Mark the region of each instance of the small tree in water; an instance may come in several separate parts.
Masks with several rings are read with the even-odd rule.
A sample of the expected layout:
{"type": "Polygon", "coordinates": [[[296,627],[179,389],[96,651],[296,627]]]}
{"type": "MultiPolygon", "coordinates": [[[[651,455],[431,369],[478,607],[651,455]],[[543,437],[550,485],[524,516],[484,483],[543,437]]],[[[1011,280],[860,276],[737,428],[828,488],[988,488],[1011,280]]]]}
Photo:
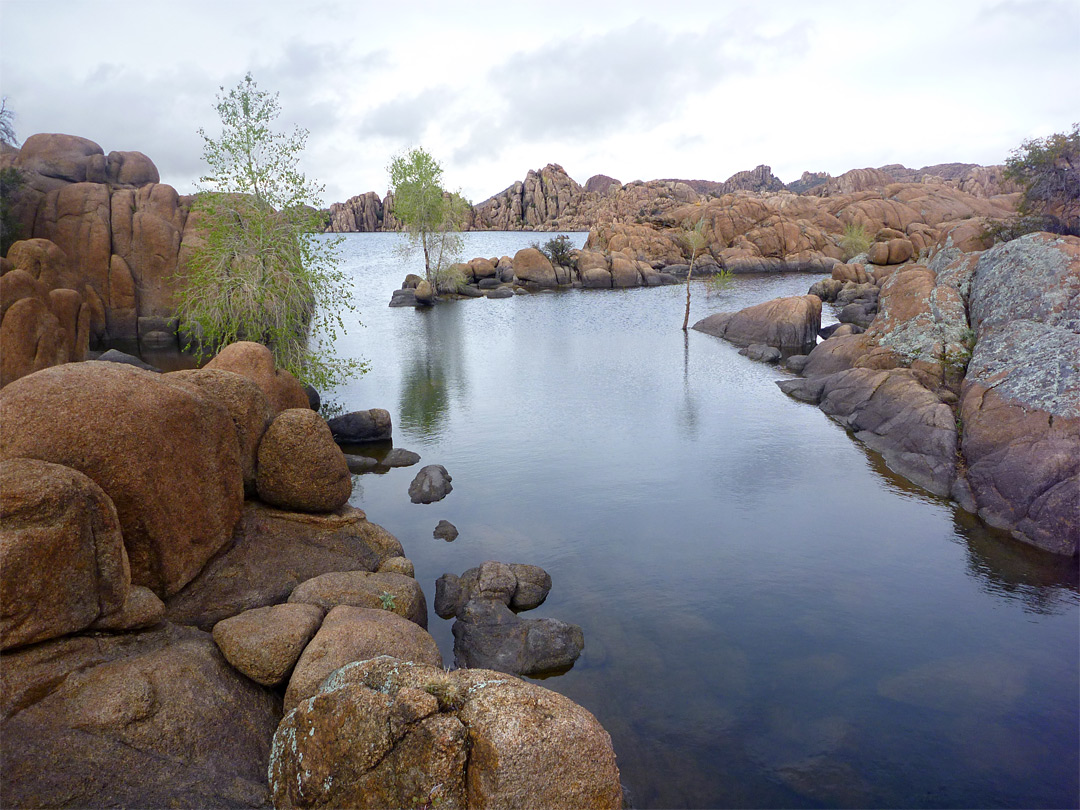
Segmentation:
{"type": "Polygon", "coordinates": [[[686,280],[686,298],[684,318],[682,328],[684,332],[688,330],[691,300],[691,279],[696,262],[708,244],[704,234],[704,217],[702,216],[693,227],[685,227],[680,237],[685,248],[690,255],[690,262],[686,280]]]}
{"type": "Polygon", "coordinates": [[[441,185],[443,170],[439,162],[422,148],[416,147],[394,158],[388,168],[390,179],[390,190],[393,197],[393,215],[401,221],[410,239],[408,254],[419,248],[423,254],[426,279],[436,291],[448,281],[447,270],[457,259],[463,245],[458,231],[465,227],[470,205],[460,194],[447,192],[441,185]]]}
{"type": "Polygon", "coordinates": [[[344,326],[341,311],[354,309],[350,281],[337,266],[339,239],[312,238],[311,234],[322,231],[320,212],[322,187],[308,181],[297,167],[309,133],[297,126],[292,135],[272,131],[271,125],[281,112],[276,96],[259,90],[250,72],[236,88],[218,95],[216,107],[223,127],[220,138],[211,138],[200,128],[208,172],[201,178],[191,215],[197,217],[200,238],[179,276],[178,311],[182,325],[197,336],[193,348],[200,359],[237,340],[254,340],[270,347],[277,365],[318,388],[333,386],[366,370],[360,361],[338,359],[308,345],[312,327],[331,341],[344,326]]]}

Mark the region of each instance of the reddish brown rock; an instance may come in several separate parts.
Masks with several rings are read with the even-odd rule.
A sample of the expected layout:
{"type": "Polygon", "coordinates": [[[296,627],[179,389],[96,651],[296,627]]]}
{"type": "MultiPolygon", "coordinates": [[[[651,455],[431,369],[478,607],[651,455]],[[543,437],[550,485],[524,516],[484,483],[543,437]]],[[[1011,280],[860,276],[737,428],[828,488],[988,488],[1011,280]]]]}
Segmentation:
{"type": "Polygon", "coordinates": [[[283,684],[291,673],[304,648],[317,632],[324,616],[324,609],[310,604],[283,604],[250,610],[219,622],[213,628],[214,641],[232,666],[257,683],[272,687],[283,684]]]}
{"type": "Polygon", "coordinates": [[[15,166],[22,170],[74,183],[80,183],[88,180],[88,167],[94,157],[104,157],[104,152],[99,145],[87,139],[71,135],[47,133],[33,134],[25,140],[15,161],[15,166]]]}
{"type": "Polygon", "coordinates": [[[190,385],[171,383],[157,374],[120,364],[92,361],[49,368],[13,382],[0,392],[0,458],[28,457],[70,466],[93,479],[113,501],[119,518],[135,584],[145,585],[160,595],[177,592],[229,541],[243,504],[243,482],[234,428],[225,408],[190,385]]]}
{"type": "MultiPolygon", "coordinates": [[[[110,216],[112,253],[123,259],[138,291],[138,313],[140,317],[156,316],[169,317],[175,315],[176,304],[175,295],[178,258],[188,210],[181,205],[179,196],[172,186],[154,183],[135,189],[115,189],[110,198],[110,216]]],[[[115,302],[105,297],[109,310],[127,303],[122,299],[115,302]]]]}
{"type": "Polygon", "coordinates": [[[525,248],[517,252],[513,258],[513,266],[515,275],[521,282],[529,282],[544,287],[553,287],[557,285],[556,275],[551,263],[545,255],[535,248],[525,248]]]}
{"type": "Polygon", "coordinates": [[[396,538],[379,525],[369,522],[362,510],[346,506],[334,513],[321,514],[280,511],[256,501],[247,501],[231,545],[211,561],[189,585],[168,600],[168,616],[171,621],[210,630],[216,622],[250,609],[284,602],[299,583],[328,572],[356,570],[375,571],[384,561],[404,554],[401,545],[396,538]]]}
{"type": "Polygon", "coordinates": [[[291,711],[299,703],[314,695],[326,677],[348,663],[388,655],[405,661],[442,667],[442,658],[434,639],[424,630],[414,623],[385,610],[340,605],[333,608],[327,614],[317,634],[307,646],[296,665],[285,695],[284,706],[286,712],[291,711]]]}
{"type": "Polygon", "coordinates": [[[726,339],[740,346],[760,343],[793,353],[805,353],[815,345],[820,324],[822,302],[816,295],[782,298],[749,307],[736,313],[721,313],[710,316],[694,324],[693,329],[726,339]]]}
{"type": "Polygon", "coordinates": [[[256,485],[260,500],[282,509],[316,512],[332,512],[346,504],[352,492],[352,478],[346,461],[324,419],[308,407],[285,410],[277,415],[259,442],[256,485]]]}
{"type": "Polygon", "coordinates": [[[271,739],[281,717],[279,697],[230,668],[206,632],[169,625],[155,631],[60,638],[5,654],[1,671],[3,710],[0,726],[0,785],[5,807],[171,807],[258,807],[270,805],[266,777],[271,739]]]}
{"type": "Polygon", "coordinates": [[[274,415],[291,408],[309,408],[309,401],[305,390],[289,371],[276,368],[272,353],[266,346],[250,341],[240,341],[225,347],[204,367],[233,372],[251,378],[262,389],[269,402],[274,415]]]}
{"type": "Polygon", "coordinates": [[[324,610],[329,610],[338,605],[343,605],[388,610],[413,622],[422,628],[427,629],[427,614],[426,599],[420,586],[414,578],[400,573],[385,571],[371,573],[363,571],[341,571],[323,574],[301,583],[290,595],[289,602],[315,605],[324,610]]]}
{"type": "Polygon", "coordinates": [[[179,380],[195,385],[226,408],[232,421],[240,453],[240,459],[246,494],[250,496],[256,495],[256,476],[258,447],[271,421],[270,405],[264,393],[254,381],[242,375],[218,369],[204,368],[173,372],[167,375],[167,379],[179,380]]]}
{"type": "MultiPolygon", "coordinates": [[[[26,297],[13,302],[5,309],[3,320],[0,324],[0,386],[5,386],[31,373],[67,362],[68,352],[65,333],[56,317],[42,298],[26,297]]],[[[14,275],[8,272],[4,277],[14,275]]]]}
{"type": "Polygon", "coordinates": [[[0,460],[0,590],[3,598],[0,613],[0,643],[5,650],[85,629],[102,616],[121,610],[129,596],[130,572],[116,511],[107,495],[87,476],[67,467],[27,458],[0,460]]]}
{"type": "Polygon", "coordinates": [[[107,178],[109,183],[114,186],[127,186],[138,187],[161,182],[158,169],[151,159],[141,152],[135,151],[111,151],[107,157],[107,178]]]}

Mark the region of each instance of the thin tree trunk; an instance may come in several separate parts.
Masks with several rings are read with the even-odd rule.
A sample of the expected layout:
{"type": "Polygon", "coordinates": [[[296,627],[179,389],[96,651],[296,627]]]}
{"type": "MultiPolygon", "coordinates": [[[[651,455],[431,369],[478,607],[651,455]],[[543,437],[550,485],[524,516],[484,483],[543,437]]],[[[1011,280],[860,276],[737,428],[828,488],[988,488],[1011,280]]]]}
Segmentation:
{"type": "Polygon", "coordinates": [[[695,251],[689,268],[687,272],[686,285],[686,301],[684,319],[682,329],[685,333],[688,329],[688,323],[690,314],[691,294],[690,284],[694,265],[696,262],[696,251],[695,251]]]}

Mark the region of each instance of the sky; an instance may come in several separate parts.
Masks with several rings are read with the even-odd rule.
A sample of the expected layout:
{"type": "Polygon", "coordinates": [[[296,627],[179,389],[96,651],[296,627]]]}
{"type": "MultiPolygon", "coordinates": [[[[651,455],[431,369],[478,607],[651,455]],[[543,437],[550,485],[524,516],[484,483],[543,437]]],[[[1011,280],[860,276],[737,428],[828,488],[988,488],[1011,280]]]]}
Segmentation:
{"type": "Polygon", "coordinates": [[[786,183],[808,170],[832,173],[899,162],[912,168],[948,162],[999,164],[1024,140],[1067,130],[1080,118],[1080,0],[799,0],[682,2],[678,0],[442,2],[378,0],[185,0],[0,0],[0,85],[20,140],[43,131],[88,137],[108,151],[139,150],[156,162],[162,181],[190,194],[205,170],[199,129],[220,134],[214,98],[251,72],[260,89],[280,94],[279,130],[310,132],[300,169],[323,186],[325,206],[368,191],[387,192],[389,161],[408,148],[421,145],[443,165],[445,186],[478,203],[549,163],[559,163],[579,184],[599,173],[627,182],[663,178],[722,180],[763,163],[786,183]]]}

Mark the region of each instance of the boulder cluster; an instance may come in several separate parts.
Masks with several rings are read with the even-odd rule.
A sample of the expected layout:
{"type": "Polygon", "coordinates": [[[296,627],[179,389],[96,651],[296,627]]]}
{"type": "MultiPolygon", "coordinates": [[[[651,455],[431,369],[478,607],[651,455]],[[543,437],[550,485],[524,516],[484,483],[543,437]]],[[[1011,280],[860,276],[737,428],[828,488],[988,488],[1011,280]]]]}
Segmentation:
{"type": "Polygon", "coordinates": [[[1020,540],[1053,553],[1075,556],[1080,548],[1080,300],[1080,238],[1035,233],[983,250],[962,250],[965,225],[959,225],[924,263],[878,264],[882,251],[834,268],[831,278],[813,284],[808,297],[784,299],[705,319],[694,327],[733,340],[715,324],[738,324],[743,345],[756,336],[762,344],[784,350],[786,366],[801,376],[777,383],[790,396],[816,404],[884,458],[890,468],[937,495],[951,497],[964,508],[1020,540]],[[782,336],[807,326],[794,304],[807,298],[830,301],[839,309],[840,327],[821,330],[824,340],[803,353],[791,355],[782,336]]]}
{"type": "Polygon", "coordinates": [[[551,618],[523,619],[516,614],[537,607],[544,602],[552,586],[550,575],[538,566],[489,561],[460,575],[444,574],[436,581],[435,609],[440,618],[456,618],[452,630],[455,640],[455,663],[460,667],[492,669],[512,674],[536,675],[567,669],[577,660],[584,647],[583,631],[580,627],[551,618]]]}
{"type": "Polygon", "coordinates": [[[3,319],[0,323],[3,384],[33,371],[62,362],[85,359],[87,348],[106,342],[138,344],[147,349],[178,345],[173,279],[198,236],[197,217],[189,217],[192,199],[159,182],[159,173],[153,162],[141,152],[105,152],[99,145],[87,139],[63,134],[36,134],[27,138],[20,150],[5,146],[0,157],[0,168],[16,170],[21,180],[10,201],[20,243],[13,245],[2,265],[3,319]]]}
{"type": "MultiPolygon", "coordinates": [[[[389,782],[355,806],[410,806],[415,779],[443,783],[444,738],[430,735],[431,725],[457,729],[455,739],[487,734],[492,748],[462,747],[454,753],[457,806],[481,806],[488,796],[537,794],[549,806],[617,806],[621,796],[610,740],[591,714],[567,700],[503,675],[446,675],[438,645],[427,631],[427,604],[399,541],[349,505],[353,478],[326,421],[309,407],[308,393],[258,343],[229,345],[204,369],[162,374],[121,363],[94,361],[62,364],[20,377],[0,390],[0,638],[5,660],[0,675],[0,784],[6,802],[14,806],[276,806],[310,805],[315,783],[296,782],[295,773],[360,773],[363,765],[346,751],[271,747],[271,741],[301,724],[306,730],[332,701],[331,726],[346,717],[369,717],[370,693],[322,686],[342,666],[390,655],[398,667],[423,668],[469,696],[441,708],[406,691],[399,703],[417,710],[389,732],[367,725],[372,737],[348,736],[358,751],[388,745],[379,774],[389,782]],[[549,740],[590,755],[587,766],[565,758],[549,740]],[[411,768],[420,761],[432,768],[418,775],[411,768]],[[506,735],[507,718],[523,725],[506,735]],[[288,789],[274,779],[289,772],[288,789]]],[[[336,788],[325,795],[327,807],[344,802],[336,788]]],[[[309,734],[305,747],[327,740],[309,734]]]]}

